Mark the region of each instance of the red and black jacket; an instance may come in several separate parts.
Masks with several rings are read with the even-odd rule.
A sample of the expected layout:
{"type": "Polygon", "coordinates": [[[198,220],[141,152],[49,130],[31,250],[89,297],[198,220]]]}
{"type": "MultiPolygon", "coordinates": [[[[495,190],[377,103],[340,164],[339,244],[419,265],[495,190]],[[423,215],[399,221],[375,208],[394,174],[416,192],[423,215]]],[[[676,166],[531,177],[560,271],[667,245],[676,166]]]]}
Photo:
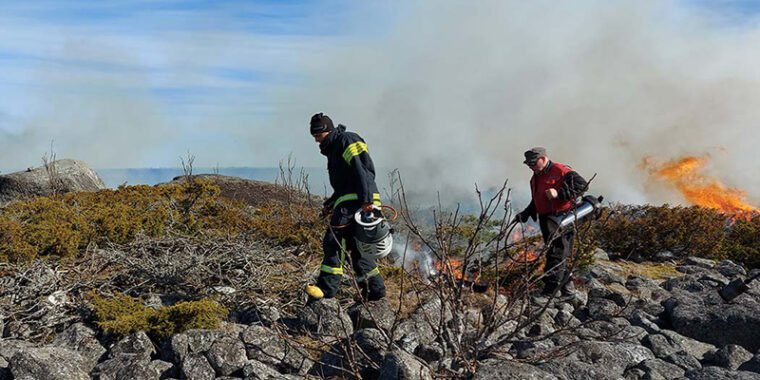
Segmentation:
{"type": "Polygon", "coordinates": [[[531,187],[532,201],[523,213],[529,216],[535,220],[536,215],[558,215],[572,208],[576,202],[576,198],[582,195],[587,189],[588,185],[587,181],[576,172],[566,165],[549,161],[546,167],[539,173],[533,175],[530,181],[531,187]],[[554,199],[549,199],[546,194],[547,189],[555,189],[558,193],[558,198],[554,199]]]}

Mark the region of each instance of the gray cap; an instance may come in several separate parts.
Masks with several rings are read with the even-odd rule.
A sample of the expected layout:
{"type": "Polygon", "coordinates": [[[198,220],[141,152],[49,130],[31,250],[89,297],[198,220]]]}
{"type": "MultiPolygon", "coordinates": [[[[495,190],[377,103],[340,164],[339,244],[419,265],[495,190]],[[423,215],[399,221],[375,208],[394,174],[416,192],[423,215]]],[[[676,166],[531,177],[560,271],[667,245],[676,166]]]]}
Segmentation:
{"type": "Polygon", "coordinates": [[[524,153],[525,159],[523,162],[526,164],[532,165],[534,163],[541,157],[547,156],[546,149],[542,147],[534,147],[524,153]]]}

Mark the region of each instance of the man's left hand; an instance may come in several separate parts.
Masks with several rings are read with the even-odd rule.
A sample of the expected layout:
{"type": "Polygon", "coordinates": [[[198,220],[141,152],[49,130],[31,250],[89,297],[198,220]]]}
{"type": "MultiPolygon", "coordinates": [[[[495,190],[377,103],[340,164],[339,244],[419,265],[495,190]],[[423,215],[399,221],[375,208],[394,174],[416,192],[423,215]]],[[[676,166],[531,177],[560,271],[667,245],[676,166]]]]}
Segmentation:
{"type": "Polygon", "coordinates": [[[366,214],[372,212],[374,209],[374,204],[372,203],[366,203],[362,205],[362,212],[366,214]]]}
{"type": "Polygon", "coordinates": [[[558,197],[558,193],[556,189],[551,188],[547,190],[546,191],[546,195],[548,199],[552,200],[557,198],[558,197]]]}

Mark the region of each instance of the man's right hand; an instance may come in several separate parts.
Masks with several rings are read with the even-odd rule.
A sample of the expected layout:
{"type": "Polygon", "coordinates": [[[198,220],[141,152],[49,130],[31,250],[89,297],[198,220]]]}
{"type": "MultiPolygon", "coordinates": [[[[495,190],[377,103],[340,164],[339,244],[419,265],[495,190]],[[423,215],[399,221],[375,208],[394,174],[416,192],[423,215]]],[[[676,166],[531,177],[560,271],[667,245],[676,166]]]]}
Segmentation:
{"type": "Polygon", "coordinates": [[[518,222],[523,223],[527,222],[530,216],[525,212],[524,211],[519,213],[515,216],[515,218],[518,222]]]}

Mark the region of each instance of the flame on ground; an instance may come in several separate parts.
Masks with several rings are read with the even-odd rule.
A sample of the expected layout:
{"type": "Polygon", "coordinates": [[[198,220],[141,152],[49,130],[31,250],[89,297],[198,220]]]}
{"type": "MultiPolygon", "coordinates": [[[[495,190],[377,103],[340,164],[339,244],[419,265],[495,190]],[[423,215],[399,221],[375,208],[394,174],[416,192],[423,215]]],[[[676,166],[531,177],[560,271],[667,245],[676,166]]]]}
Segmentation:
{"type": "Polygon", "coordinates": [[[641,163],[642,167],[648,170],[650,175],[674,185],[687,201],[698,206],[714,209],[726,214],[738,215],[750,212],[756,212],[760,210],[746,202],[746,193],[741,190],[725,186],[718,180],[705,175],[701,171],[709,160],[709,156],[688,156],[658,164],[655,159],[646,156],[641,163]]]}

